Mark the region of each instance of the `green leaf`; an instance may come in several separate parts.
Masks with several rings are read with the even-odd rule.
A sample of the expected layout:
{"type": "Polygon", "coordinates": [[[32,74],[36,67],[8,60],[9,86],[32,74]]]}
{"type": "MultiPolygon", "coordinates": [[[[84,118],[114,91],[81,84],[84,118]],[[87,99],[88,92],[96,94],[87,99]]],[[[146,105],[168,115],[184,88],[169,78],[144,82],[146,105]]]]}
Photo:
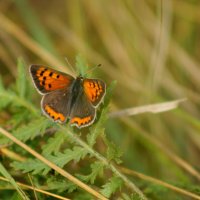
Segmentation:
{"type": "Polygon", "coordinates": [[[76,56],[76,68],[78,72],[79,75],[80,73],[83,77],[85,75],[88,69],[88,64],[87,66],[86,62],[83,57],[79,54],[79,55],[76,56]]]}
{"type": "Polygon", "coordinates": [[[101,191],[101,192],[105,197],[109,198],[112,194],[116,192],[116,190],[122,186],[123,181],[118,177],[115,177],[115,176],[111,178],[110,177],[109,182],[102,186],[103,188],[101,191]]]}
{"type": "Polygon", "coordinates": [[[9,196],[9,200],[21,200],[22,199],[20,195],[16,192],[10,197],[9,196]]]}
{"type": "Polygon", "coordinates": [[[72,149],[67,149],[63,152],[65,153],[58,152],[55,156],[51,155],[47,156],[47,160],[48,159],[60,167],[63,168],[64,165],[73,160],[77,162],[81,159],[82,159],[88,154],[87,150],[81,147],[77,146],[76,146],[71,150],[72,149]]]}
{"type": "Polygon", "coordinates": [[[1,75],[0,78],[0,110],[1,110],[7,106],[11,103],[12,99],[7,97],[4,97],[5,89],[3,83],[1,75]]]}
{"type": "Polygon", "coordinates": [[[29,139],[33,139],[37,136],[43,134],[44,134],[45,130],[51,126],[53,124],[49,120],[44,118],[45,117],[41,117],[31,122],[27,125],[17,129],[18,130],[14,131],[13,135],[19,139],[19,140],[26,141],[29,139]]]}
{"type": "Polygon", "coordinates": [[[47,185],[49,190],[57,190],[59,192],[63,192],[67,190],[68,192],[69,193],[70,193],[77,189],[77,185],[76,185],[73,183],[69,181],[64,179],[58,180],[57,181],[56,177],[52,177],[48,179],[47,180],[47,185]]]}
{"type": "MultiPolygon", "coordinates": [[[[48,127],[52,125],[52,123],[47,119],[45,119],[43,117],[36,119],[37,120],[31,122],[27,125],[25,125],[19,128],[15,131],[13,131],[13,136],[14,136],[18,139],[22,141],[27,141],[29,139],[33,139],[37,136],[40,135],[45,132],[45,131],[48,127]]],[[[3,138],[0,140],[0,144],[6,144],[10,142],[11,141],[7,138],[3,138]]]]}
{"type": "Polygon", "coordinates": [[[112,82],[109,86],[108,88],[107,86],[106,94],[104,98],[104,105],[106,108],[109,104],[113,94],[115,88],[117,83],[117,81],[112,81],[112,82]]]}
{"type": "Polygon", "coordinates": [[[0,91],[0,103],[3,99],[3,101],[7,101],[13,105],[17,107],[21,107],[21,106],[32,112],[32,113],[36,115],[36,114],[38,115],[37,111],[33,105],[24,98],[25,99],[23,99],[16,95],[13,91],[9,90],[5,90],[7,91],[0,91]]]}
{"type": "Polygon", "coordinates": [[[123,154],[123,151],[111,141],[107,139],[105,135],[103,135],[103,139],[104,141],[107,146],[107,150],[106,152],[107,156],[106,156],[109,161],[113,160],[118,164],[120,164],[122,162],[120,158],[123,154]]]}
{"type": "MultiPolygon", "coordinates": [[[[73,160],[77,162],[81,159],[85,157],[87,155],[88,151],[82,148],[83,147],[75,146],[72,151],[71,149],[66,149],[64,152],[64,153],[59,152],[54,155],[49,155],[45,156],[48,160],[52,162],[58,166],[62,168],[69,162],[73,160]]],[[[15,169],[20,170],[21,170],[26,173],[27,172],[31,172],[34,174],[38,174],[43,173],[41,174],[46,175],[50,170],[50,169],[47,165],[40,161],[36,159],[29,159],[29,160],[24,162],[20,162],[16,161],[12,163],[12,165],[15,169]]]]}
{"type": "Polygon", "coordinates": [[[24,162],[20,162],[16,161],[12,162],[11,165],[13,167],[17,170],[21,170],[23,173],[32,172],[32,174],[40,174],[45,175],[50,171],[50,167],[49,167],[45,164],[39,160],[33,159],[29,159],[24,162]]]}
{"type": "Polygon", "coordinates": [[[104,100],[104,107],[100,114],[98,121],[95,125],[90,128],[90,132],[87,136],[87,141],[89,145],[90,146],[92,147],[95,143],[98,136],[104,133],[104,128],[105,122],[106,122],[108,118],[107,114],[109,110],[109,104],[114,88],[116,84],[116,82],[112,82],[110,86],[107,89],[107,93],[104,100]]]}
{"type": "Polygon", "coordinates": [[[94,182],[96,178],[98,175],[102,176],[103,174],[104,164],[102,162],[98,161],[97,161],[91,165],[92,172],[88,175],[77,175],[80,179],[86,182],[91,182],[89,183],[94,184],[94,182]]]}
{"type": "Polygon", "coordinates": [[[18,61],[18,65],[17,63],[18,68],[18,72],[17,85],[17,90],[20,97],[20,98],[24,98],[25,97],[26,89],[26,80],[27,82],[26,77],[25,68],[25,64],[22,58],[19,58],[18,61]]]}
{"type": "Polygon", "coordinates": [[[12,185],[17,191],[19,195],[20,195],[22,199],[27,200],[29,199],[27,195],[26,197],[26,195],[21,188],[20,188],[12,177],[3,165],[0,163],[0,173],[6,178],[7,178],[12,185]]]}
{"type": "Polygon", "coordinates": [[[20,108],[20,111],[12,114],[12,118],[9,120],[9,124],[10,124],[14,127],[12,128],[19,127],[17,126],[21,123],[25,123],[26,120],[30,118],[28,117],[31,117],[29,112],[25,109],[24,108],[20,108]]]}
{"type": "Polygon", "coordinates": [[[50,137],[47,142],[42,148],[43,149],[42,154],[47,155],[54,153],[54,154],[58,153],[59,150],[61,146],[67,137],[67,135],[65,133],[61,132],[56,132],[54,135],[54,137],[50,137]]]}
{"type": "Polygon", "coordinates": [[[122,193],[122,198],[119,198],[119,200],[141,200],[141,198],[137,193],[131,194],[127,195],[129,194],[122,193]]]}

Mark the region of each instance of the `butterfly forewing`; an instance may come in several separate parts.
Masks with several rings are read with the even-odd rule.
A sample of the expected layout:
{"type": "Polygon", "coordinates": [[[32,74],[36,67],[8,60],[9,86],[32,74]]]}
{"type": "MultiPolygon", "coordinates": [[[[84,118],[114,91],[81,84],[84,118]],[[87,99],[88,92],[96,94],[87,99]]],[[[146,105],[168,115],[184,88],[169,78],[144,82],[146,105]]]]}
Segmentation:
{"type": "Polygon", "coordinates": [[[67,74],[57,71],[45,66],[41,65],[31,65],[30,68],[30,72],[32,76],[33,81],[36,87],[41,94],[45,94],[56,90],[62,89],[70,85],[74,79],[73,77],[67,74]]]}
{"type": "Polygon", "coordinates": [[[84,79],[83,84],[84,91],[87,97],[92,104],[92,105],[96,107],[97,106],[100,104],[105,94],[106,90],[106,86],[104,82],[102,80],[98,79],[84,79]]]}

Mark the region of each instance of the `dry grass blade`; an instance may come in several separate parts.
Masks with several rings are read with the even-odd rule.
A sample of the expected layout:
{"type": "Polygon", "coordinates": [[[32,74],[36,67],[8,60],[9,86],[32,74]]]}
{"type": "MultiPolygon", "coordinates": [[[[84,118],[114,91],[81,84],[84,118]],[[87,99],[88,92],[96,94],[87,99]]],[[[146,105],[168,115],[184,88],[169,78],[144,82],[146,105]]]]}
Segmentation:
{"type": "MultiPolygon", "coordinates": [[[[66,200],[71,200],[65,197],[63,197],[59,195],[57,195],[53,193],[48,192],[44,190],[33,187],[19,182],[15,182],[20,186],[24,188],[22,189],[29,189],[34,190],[41,193],[45,194],[49,196],[51,196],[57,199],[66,200]]],[[[9,180],[5,178],[0,176],[0,180],[4,181],[9,182],[9,180]]]]}
{"type": "Polygon", "coordinates": [[[51,53],[47,51],[40,45],[35,41],[30,38],[24,31],[17,26],[10,20],[2,14],[0,14],[0,29],[1,29],[7,32],[12,35],[17,39],[26,47],[29,49],[43,60],[52,65],[58,66],[58,69],[63,70],[67,72],[67,68],[62,67],[64,64],[54,57],[51,53]]]}
{"type": "Polygon", "coordinates": [[[0,126],[0,132],[5,136],[21,147],[34,156],[41,161],[47,165],[51,168],[58,172],[60,174],[65,177],[69,180],[83,189],[94,196],[100,199],[104,200],[108,199],[93,189],[76,178],[64,170],[54,164],[45,158],[22,142],[14,137],[14,136],[2,128],[0,126]]]}
{"type": "Polygon", "coordinates": [[[123,173],[134,176],[147,181],[163,186],[172,190],[181,194],[183,194],[189,197],[193,197],[192,198],[200,200],[200,196],[199,196],[195,194],[178,187],[172,185],[168,183],[164,182],[152,177],[142,174],[126,168],[122,167],[120,167],[120,169],[123,173]]]}
{"type": "Polygon", "coordinates": [[[162,103],[155,104],[151,104],[143,106],[139,106],[134,108],[130,108],[119,111],[114,112],[110,113],[110,117],[117,117],[130,116],[134,115],[148,112],[152,113],[156,113],[165,112],[174,109],[178,107],[180,103],[186,101],[186,98],[182,98],[184,99],[173,100],[175,101],[170,101],[162,103]]]}
{"type": "Polygon", "coordinates": [[[26,200],[30,200],[29,198],[24,192],[21,188],[16,182],[14,179],[4,166],[4,165],[0,163],[0,172],[3,176],[9,180],[10,184],[14,187],[18,194],[21,199],[26,200]]]}
{"type": "Polygon", "coordinates": [[[131,120],[127,118],[123,118],[122,121],[131,127],[139,132],[141,136],[148,140],[149,142],[159,149],[166,155],[175,163],[190,174],[199,180],[200,180],[200,173],[191,165],[175,154],[161,143],[159,140],[151,135],[149,135],[146,131],[141,128],[136,124],[134,124],[131,120]]]}
{"type": "Polygon", "coordinates": [[[0,148],[0,150],[1,154],[5,155],[11,159],[21,161],[25,161],[26,159],[26,158],[22,156],[17,154],[17,153],[14,152],[9,150],[10,149],[4,148],[0,148]]]}

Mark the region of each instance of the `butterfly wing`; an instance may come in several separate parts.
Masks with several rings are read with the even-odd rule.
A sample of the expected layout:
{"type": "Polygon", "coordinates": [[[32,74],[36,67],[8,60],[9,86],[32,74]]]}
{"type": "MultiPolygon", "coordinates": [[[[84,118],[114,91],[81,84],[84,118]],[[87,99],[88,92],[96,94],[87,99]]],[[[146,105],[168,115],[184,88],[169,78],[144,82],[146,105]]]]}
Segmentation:
{"type": "Polygon", "coordinates": [[[106,85],[102,80],[98,79],[84,79],[83,84],[84,91],[87,97],[94,107],[96,107],[100,104],[103,99],[104,96],[106,92],[106,85]]]}
{"type": "Polygon", "coordinates": [[[71,87],[60,90],[57,90],[51,93],[49,93],[43,96],[41,103],[42,110],[44,114],[48,117],[52,119],[56,122],[64,123],[67,119],[68,116],[69,118],[70,108],[70,88],[71,87]]]}
{"type": "Polygon", "coordinates": [[[39,93],[44,94],[46,94],[53,91],[65,88],[71,84],[74,79],[73,77],[69,75],[55,70],[45,66],[41,65],[31,65],[30,68],[30,73],[34,83],[39,93]]]}
{"type": "Polygon", "coordinates": [[[81,91],[78,96],[74,104],[73,105],[72,109],[70,113],[70,123],[72,126],[76,126],[79,128],[85,127],[88,126],[94,122],[96,115],[96,111],[95,109],[89,101],[84,92],[85,91],[81,91]]]}

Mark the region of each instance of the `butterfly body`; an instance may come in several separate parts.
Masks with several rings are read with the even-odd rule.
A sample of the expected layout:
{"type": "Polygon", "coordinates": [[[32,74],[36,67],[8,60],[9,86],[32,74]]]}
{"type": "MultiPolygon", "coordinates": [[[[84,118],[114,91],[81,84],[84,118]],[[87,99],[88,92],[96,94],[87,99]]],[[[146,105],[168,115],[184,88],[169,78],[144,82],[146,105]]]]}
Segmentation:
{"type": "Polygon", "coordinates": [[[52,69],[41,65],[30,65],[30,72],[35,86],[39,93],[43,95],[41,102],[41,107],[44,114],[48,117],[52,119],[56,122],[64,123],[69,117],[69,123],[76,126],[80,128],[88,126],[94,122],[96,115],[96,109],[102,101],[106,91],[106,85],[102,80],[98,79],[88,79],[81,76],[74,78],[69,75],[52,69]]]}

